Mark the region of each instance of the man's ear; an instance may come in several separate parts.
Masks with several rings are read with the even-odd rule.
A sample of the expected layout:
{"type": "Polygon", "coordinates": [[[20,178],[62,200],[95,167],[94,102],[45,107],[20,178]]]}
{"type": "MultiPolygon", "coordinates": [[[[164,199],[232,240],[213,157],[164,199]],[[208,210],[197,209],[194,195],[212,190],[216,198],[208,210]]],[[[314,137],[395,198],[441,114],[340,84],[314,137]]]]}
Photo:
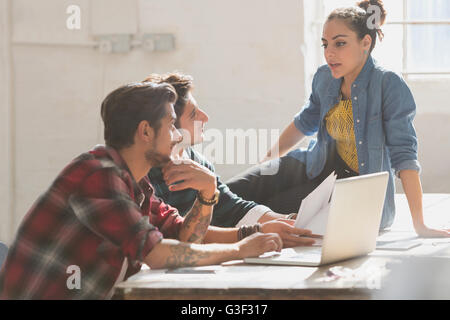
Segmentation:
{"type": "Polygon", "coordinates": [[[137,128],[136,134],[136,138],[139,139],[139,140],[147,143],[153,140],[154,138],[154,129],[149,125],[148,121],[144,120],[140,122],[137,128]]]}

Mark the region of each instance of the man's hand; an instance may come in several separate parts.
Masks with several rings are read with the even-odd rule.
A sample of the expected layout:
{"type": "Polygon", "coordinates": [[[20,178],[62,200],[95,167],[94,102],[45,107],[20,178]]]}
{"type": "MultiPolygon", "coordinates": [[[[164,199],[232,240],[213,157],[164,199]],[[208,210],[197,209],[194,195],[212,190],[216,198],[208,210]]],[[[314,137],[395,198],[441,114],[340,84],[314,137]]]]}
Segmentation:
{"type": "MultiPolygon", "coordinates": [[[[170,162],[162,169],[163,177],[170,190],[175,191],[191,188],[199,191],[199,192],[204,199],[212,199],[217,187],[216,176],[210,170],[191,160],[184,160],[181,162],[170,162]]],[[[213,206],[205,206],[196,200],[192,208],[186,215],[182,226],[179,233],[179,239],[183,241],[194,243],[199,243],[203,240],[211,221],[211,218],[213,210],[213,206]]]]}
{"type": "Polygon", "coordinates": [[[263,223],[274,220],[279,219],[285,219],[287,215],[285,214],[276,213],[271,211],[268,211],[259,218],[258,221],[259,223],[263,223]]]}
{"type": "Polygon", "coordinates": [[[316,242],[310,237],[320,237],[312,234],[310,230],[305,229],[301,229],[293,227],[295,221],[287,219],[279,219],[271,221],[262,224],[261,231],[265,233],[277,233],[281,238],[283,242],[285,248],[287,247],[306,246],[310,246],[316,242]],[[305,237],[309,237],[311,238],[303,238],[305,237]]]}
{"type": "Polygon", "coordinates": [[[260,233],[258,232],[247,237],[243,239],[237,243],[239,255],[239,258],[242,259],[248,257],[256,257],[266,252],[273,251],[281,251],[283,244],[281,239],[278,234],[272,233],[260,233]]]}
{"type": "Polygon", "coordinates": [[[169,187],[169,191],[177,191],[191,188],[199,191],[205,199],[212,199],[217,186],[217,180],[215,174],[205,167],[189,159],[190,160],[184,160],[180,163],[169,162],[162,170],[164,180],[169,187]],[[177,182],[180,183],[173,184],[177,182]]]}

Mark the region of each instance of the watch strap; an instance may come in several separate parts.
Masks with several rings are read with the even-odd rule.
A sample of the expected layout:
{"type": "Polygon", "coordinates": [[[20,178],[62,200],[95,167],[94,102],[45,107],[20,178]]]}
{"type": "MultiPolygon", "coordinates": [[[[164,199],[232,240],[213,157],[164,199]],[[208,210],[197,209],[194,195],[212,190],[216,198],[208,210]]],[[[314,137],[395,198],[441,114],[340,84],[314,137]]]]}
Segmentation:
{"type": "Polygon", "coordinates": [[[199,191],[197,194],[197,198],[200,203],[204,205],[210,206],[214,205],[218,203],[219,199],[220,192],[216,189],[216,190],[212,199],[207,199],[203,198],[203,197],[199,191]]]}

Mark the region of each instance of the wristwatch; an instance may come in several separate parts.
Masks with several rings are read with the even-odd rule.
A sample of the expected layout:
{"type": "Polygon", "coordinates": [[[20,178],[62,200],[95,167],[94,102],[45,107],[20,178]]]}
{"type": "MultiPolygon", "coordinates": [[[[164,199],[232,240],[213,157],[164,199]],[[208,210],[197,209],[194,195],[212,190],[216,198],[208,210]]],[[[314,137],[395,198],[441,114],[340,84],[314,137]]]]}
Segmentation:
{"type": "Polygon", "coordinates": [[[204,199],[200,192],[197,193],[197,198],[200,203],[204,205],[209,206],[216,205],[219,201],[220,192],[216,189],[214,193],[214,195],[212,199],[204,199]]]}

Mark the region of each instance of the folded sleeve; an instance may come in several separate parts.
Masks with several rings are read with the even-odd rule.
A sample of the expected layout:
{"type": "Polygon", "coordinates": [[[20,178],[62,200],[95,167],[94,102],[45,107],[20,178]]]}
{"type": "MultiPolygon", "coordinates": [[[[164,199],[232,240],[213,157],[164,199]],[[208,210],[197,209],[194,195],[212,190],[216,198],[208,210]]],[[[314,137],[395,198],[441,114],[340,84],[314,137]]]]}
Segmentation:
{"type": "Polygon", "coordinates": [[[258,205],[253,208],[247,212],[247,213],[236,225],[236,227],[240,227],[244,225],[252,225],[256,224],[261,217],[266,213],[273,210],[270,209],[270,208],[263,205],[258,205]]]}
{"type": "Polygon", "coordinates": [[[135,203],[130,195],[132,188],[129,181],[124,178],[112,168],[103,168],[94,172],[87,177],[81,185],[77,193],[69,197],[69,204],[77,219],[86,227],[99,236],[120,248],[125,256],[131,261],[142,261],[146,257],[156,244],[162,240],[163,234],[159,231],[157,227],[151,224],[148,216],[143,215],[140,207],[135,203]]]}
{"type": "Polygon", "coordinates": [[[314,134],[318,131],[320,120],[320,101],[317,92],[317,79],[321,70],[319,69],[314,76],[312,84],[312,91],[309,99],[300,111],[294,117],[294,124],[296,128],[306,136],[310,136],[314,134]]]}
{"type": "Polygon", "coordinates": [[[245,200],[240,197],[231,191],[227,185],[221,181],[220,177],[217,177],[217,187],[220,193],[219,203],[214,207],[213,211],[213,215],[211,225],[215,226],[224,227],[232,227],[236,226],[239,221],[252,209],[257,206],[257,203],[250,201],[245,200]]]}
{"type": "Polygon", "coordinates": [[[180,216],[177,209],[167,204],[161,199],[153,195],[150,199],[150,210],[149,214],[152,225],[157,226],[164,236],[165,238],[178,239],[180,230],[184,221],[184,218],[180,216]]]}
{"type": "Polygon", "coordinates": [[[383,80],[383,123],[386,136],[386,145],[389,151],[392,166],[398,178],[401,170],[412,170],[421,171],[421,167],[418,160],[418,141],[413,123],[416,112],[416,107],[413,96],[407,85],[401,77],[393,72],[388,72],[383,80]]]}

